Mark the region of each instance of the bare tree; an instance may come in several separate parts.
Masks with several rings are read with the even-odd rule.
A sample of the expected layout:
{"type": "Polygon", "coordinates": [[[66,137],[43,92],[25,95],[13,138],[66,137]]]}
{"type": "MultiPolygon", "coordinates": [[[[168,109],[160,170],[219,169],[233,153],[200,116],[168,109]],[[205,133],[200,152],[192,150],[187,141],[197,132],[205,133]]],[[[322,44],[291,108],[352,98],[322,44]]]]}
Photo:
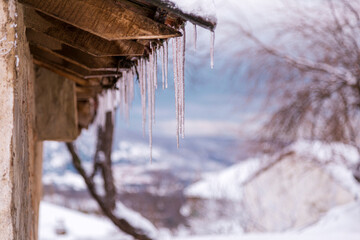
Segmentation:
{"type": "Polygon", "coordinates": [[[93,162],[94,162],[93,172],[89,175],[82,166],[82,162],[76,151],[73,143],[66,143],[67,147],[72,157],[73,164],[75,168],[84,180],[90,194],[98,204],[103,213],[122,231],[140,240],[149,240],[153,239],[144,232],[144,231],[133,226],[125,219],[117,217],[114,212],[116,205],[116,189],[113,176],[111,158],[113,135],[114,127],[111,112],[106,113],[105,127],[99,126],[98,129],[98,135],[96,151],[93,162]],[[96,186],[94,179],[95,176],[99,171],[103,180],[103,188],[105,193],[102,197],[97,190],[100,186],[96,186]]]}
{"type": "MultiPolygon", "coordinates": [[[[360,149],[359,136],[356,127],[359,123],[360,109],[360,1],[344,0],[340,1],[332,0],[306,1],[284,0],[278,12],[266,14],[274,14],[273,22],[261,31],[255,31],[243,23],[237,23],[239,33],[247,40],[251,47],[237,53],[247,66],[246,77],[247,81],[257,82],[258,86],[267,86],[267,93],[266,104],[275,110],[262,131],[262,138],[288,143],[299,138],[314,139],[330,142],[337,141],[352,145],[360,149]]],[[[355,176],[359,177],[360,166],[356,166],[358,170],[355,176]]]]}

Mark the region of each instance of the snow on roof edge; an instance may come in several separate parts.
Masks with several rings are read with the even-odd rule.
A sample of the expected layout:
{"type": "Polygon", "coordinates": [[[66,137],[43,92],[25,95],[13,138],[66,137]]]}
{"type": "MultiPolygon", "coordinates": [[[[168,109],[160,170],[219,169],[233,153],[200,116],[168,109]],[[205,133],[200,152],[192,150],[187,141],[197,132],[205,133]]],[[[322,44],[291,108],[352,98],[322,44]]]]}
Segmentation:
{"type": "Polygon", "coordinates": [[[215,6],[213,0],[144,0],[158,7],[162,8],[182,17],[186,20],[200,26],[213,31],[215,30],[217,23],[216,11],[215,6]]]}

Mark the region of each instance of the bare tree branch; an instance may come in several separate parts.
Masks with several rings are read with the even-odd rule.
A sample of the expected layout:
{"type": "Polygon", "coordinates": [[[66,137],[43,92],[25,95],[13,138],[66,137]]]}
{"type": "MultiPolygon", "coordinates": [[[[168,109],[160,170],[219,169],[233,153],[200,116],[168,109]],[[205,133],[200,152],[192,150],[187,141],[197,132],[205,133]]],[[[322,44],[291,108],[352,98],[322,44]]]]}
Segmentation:
{"type": "Polygon", "coordinates": [[[121,230],[139,240],[153,240],[148,236],[140,229],[134,228],[127,220],[123,219],[117,217],[104,201],[104,200],[96,191],[95,184],[93,180],[87,174],[82,166],[81,161],[78,155],[75,150],[73,143],[65,143],[72,157],[73,164],[76,169],[83,178],[91,195],[96,201],[105,215],[121,230]]]}

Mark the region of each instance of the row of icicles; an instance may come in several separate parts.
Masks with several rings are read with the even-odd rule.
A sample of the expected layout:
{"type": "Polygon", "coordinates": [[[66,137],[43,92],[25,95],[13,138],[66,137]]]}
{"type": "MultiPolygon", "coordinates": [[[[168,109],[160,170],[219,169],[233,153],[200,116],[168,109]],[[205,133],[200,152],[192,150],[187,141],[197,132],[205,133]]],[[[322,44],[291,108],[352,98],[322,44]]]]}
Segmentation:
{"type": "MultiPolygon", "coordinates": [[[[150,44],[151,52],[148,59],[140,58],[137,63],[137,69],[134,67],[127,71],[122,72],[122,77],[118,79],[115,88],[108,90],[98,98],[98,105],[97,116],[95,120],[95,125],[104,127],[105,123],[105,118],[106,112],[113,111],[118,107],[128,121],[130,107],[134,97],[134,78],[138,70],[139,85],[141,98],[142,112],[142,122],[143,134],[145,137],[146,119],[148,117],[149,146],[150,148],[150,161],[152,161],[152,129],[155,123],[155,91],[158,87],[158,82],[157,71],[158,67],[157,60],[159,54],[161,58],[161,69],[162,89],[168,88],[168,42],[166,39],[160,48],[150,44]]],[[[172,43],[175,98],[176,126],[177,147],[179,147],[179,137],[185,138],[185,80],[184,76],[185,70],[185,57],[186,37],[185,28],[181,30],[183,36],[171,39],[172,43]]],[[[212,69],[214,65],[214,41],[215,39],[214,32],[211,32],[210,51],[211,63],[210,65],[212,69]]],[[[196,50],[197,34],[196,25],[194,25],[194,46],[196,50]]]]}

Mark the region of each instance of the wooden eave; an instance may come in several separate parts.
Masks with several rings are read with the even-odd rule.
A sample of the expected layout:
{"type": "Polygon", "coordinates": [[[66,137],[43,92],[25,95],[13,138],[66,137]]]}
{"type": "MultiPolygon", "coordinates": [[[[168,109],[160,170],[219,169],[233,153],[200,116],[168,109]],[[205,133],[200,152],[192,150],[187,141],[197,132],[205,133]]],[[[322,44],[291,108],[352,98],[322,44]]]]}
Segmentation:
{"type": "Polygon", "coordinates": [[[179,30],[186,20],[213,31],[217,23],[200,17],[184,13],[166,0],[18,0],[24,7],[24,17],[26,28],[26,35],[35,64],[48,69],[55,73],[75,82],[78,101],[95,98],[102,90],[113,86],[122,73],[135,65],[138,58],[147,57],[151,50],[150,43],[157,45],[166,39],[181,36],[179,30]]]}

